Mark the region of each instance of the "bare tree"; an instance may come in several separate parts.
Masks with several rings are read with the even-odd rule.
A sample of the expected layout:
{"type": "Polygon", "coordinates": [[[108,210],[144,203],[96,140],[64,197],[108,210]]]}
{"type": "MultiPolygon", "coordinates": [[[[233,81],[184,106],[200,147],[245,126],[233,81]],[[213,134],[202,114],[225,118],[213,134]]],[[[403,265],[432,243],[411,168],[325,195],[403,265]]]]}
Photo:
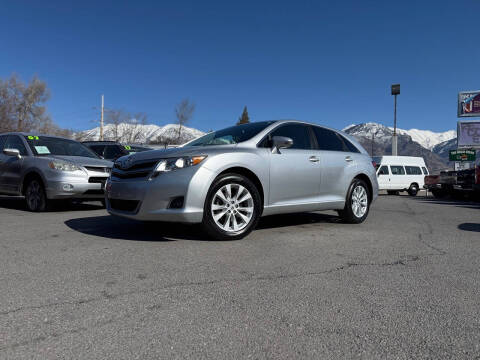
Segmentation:
{"type": "Polygon", "coordinates": [[[180,103],[176,105],[175,109],[175,113],[177,120],[177,124],[179,125],[178,132],[178,141],[181,141],[181,132],[182,126],[185,126],[192,117],[195,109],[195,104],[192,102],[187,98],[188,99],[183,99],[180,103]]]}
{"type": "Polygon", "coordinates": [[[110,109],[105,111],[105,123],[112,125],[108,132],[104,135],[111,140],[115,141],[119,141],[121,133],[120,130],[121,124],[128,120],[128,116],[124,110],[116,109],[110,109]]]}
{"type": "Polygon", "coordinates": [[[40,131],[52,126],[52,122],[46,111],[45,104],[50,95],[46,83],[35,77],[27,84],[23,83],[15,74],[6,80],[0,80],[0,131],[40,131]]]}
{"type": "Polygon", "coordinates": [[[125,130],[123,133],[123,140],[129,143],[137,143],[141,142],[141,143],[145,142],[143,130],[143,125],[146,125],[147,121],[147,115],[144,113],[137,113],[132,115],[128,113],[128,119],[125,126],[125,130]]]}

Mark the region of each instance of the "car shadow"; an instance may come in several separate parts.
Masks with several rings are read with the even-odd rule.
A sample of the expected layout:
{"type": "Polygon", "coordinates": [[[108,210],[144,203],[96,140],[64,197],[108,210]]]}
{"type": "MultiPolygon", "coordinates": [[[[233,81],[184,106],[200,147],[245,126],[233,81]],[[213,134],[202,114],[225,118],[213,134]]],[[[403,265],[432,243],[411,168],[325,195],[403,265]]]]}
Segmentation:
{"type": "MultiPolygon", "coordinates": [[[[100,202],[93,201],[91,202],[72,202],[55,202],[52,209],[48,210],[48,212],[54,212],[77,211],[85,211],[98,210],[103,208],[100,202]]],[[[26,207],[25,201],[24,197],[18,196],[0,196],[0,207],[13,210],[28,211],[26,207]]]]}
{"type": "Polygon", "coordinates": [[[460,207],[476,209],[480,209],[480,202],[474,200],[464,199],[466,200],[461,199],[461,200],[457,199],[449,198],[451,197],[441,199],[432,197],[415,197],[414,200],[419,201],[424,203],[444,205],[460,207]]]}
{"type": "Polygon", "coordinates": [[[480,224],[478,223],[463,223],[458,225],[458,229],[466,231],[476,232],[480,232],[480,224]]]}
{"type": "MultiPolygon", "coordinates": [[[[78,218],[68,220],[64,223],[70,228],[81,233],[94,236],[112,239],[133,241],[160,242],[166,242],[180,240],[211,241],[202,231],[198,224],[192,225],[176,223],[158,222],[142,222],[114,216],[107,215],[101,216],[78,218]]],[[[311,213],[298,213],[300,214],[278,215],[265,217],[261,219],[256,229],[267,229],[311,224],[316,223],[328,223],[339,222],[339,217],[327,214],[311,213]]]]}

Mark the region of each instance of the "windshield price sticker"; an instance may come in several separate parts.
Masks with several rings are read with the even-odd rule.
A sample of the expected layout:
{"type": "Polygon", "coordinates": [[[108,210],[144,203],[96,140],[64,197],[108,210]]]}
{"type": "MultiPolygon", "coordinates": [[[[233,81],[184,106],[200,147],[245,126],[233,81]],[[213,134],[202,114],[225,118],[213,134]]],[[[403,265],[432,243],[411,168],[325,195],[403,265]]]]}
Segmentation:
{"type": "Polygon", "coordinates": [[[39,140],[39,137],[37,136],[30,136],[32,135],[28,136],[28,139],[31,140],[39,140]]]}
{"type": "Polygon", "coordinates": [[[35,146],[35,151],[36,149],[37,154],[41,155],[46,154],[50,154],[50,151],[47,146],[35,146]]]}

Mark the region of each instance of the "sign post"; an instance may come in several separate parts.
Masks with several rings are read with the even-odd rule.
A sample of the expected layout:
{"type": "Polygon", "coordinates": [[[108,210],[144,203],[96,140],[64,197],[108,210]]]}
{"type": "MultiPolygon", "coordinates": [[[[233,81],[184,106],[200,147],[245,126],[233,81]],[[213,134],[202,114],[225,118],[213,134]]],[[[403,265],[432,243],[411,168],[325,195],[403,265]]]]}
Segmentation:
{"type": "Polygon", "coordinates": [[[391,85],[391,93],[394,97],[394,131],[392,139],[392,153],[393,157],[398,155],[397,136],[396,130],[397,126],[396,127],[397,119],[396,115],[397,111],[397,97],[400,93],[400,84],[395,84],[391,85]]]}

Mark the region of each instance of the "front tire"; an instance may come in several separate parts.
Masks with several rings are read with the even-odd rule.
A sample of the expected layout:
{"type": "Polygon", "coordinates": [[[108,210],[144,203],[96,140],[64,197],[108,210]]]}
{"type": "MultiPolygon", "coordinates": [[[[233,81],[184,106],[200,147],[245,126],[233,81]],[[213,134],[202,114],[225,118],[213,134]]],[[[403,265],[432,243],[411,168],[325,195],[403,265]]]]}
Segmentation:
{"type": "Polygon", "coordinates": [[[408,194],[413,197],[417,195],[419,190],[419,188],[417,184],[411,184],[408,190],[408,194]]]}
{"type": "Polygon", "coordinates": [[[202,224],[204,230],[210,237],[216,240],[235,240],[240,239],[246,236],[254,229],[258,222],[261,212],[261,198],[257,187],[247,178],[238,174],[225,174],[216,179],[212,185],[207,195],[204,208],[204,212],[202,224]]]}
{"type": "Polygon", "coordinates": [[[339,215],[345,223],[358,224],[364,222],[368,215],[370,206],[370,198],[369,188],[363,180],[359,179],[354,179],[351,184],[346,198],[345,206],[343,210],[338,211],[339,215]]]}
{"type": "Polygon", "coordinates": [[[48,201],[44,187],[42,183],[37,179],[31,179],[26,186],[25,195],[26,205],[28,210],[34,212],[42,212],[47,210],[48,206],[48,201]]]}

